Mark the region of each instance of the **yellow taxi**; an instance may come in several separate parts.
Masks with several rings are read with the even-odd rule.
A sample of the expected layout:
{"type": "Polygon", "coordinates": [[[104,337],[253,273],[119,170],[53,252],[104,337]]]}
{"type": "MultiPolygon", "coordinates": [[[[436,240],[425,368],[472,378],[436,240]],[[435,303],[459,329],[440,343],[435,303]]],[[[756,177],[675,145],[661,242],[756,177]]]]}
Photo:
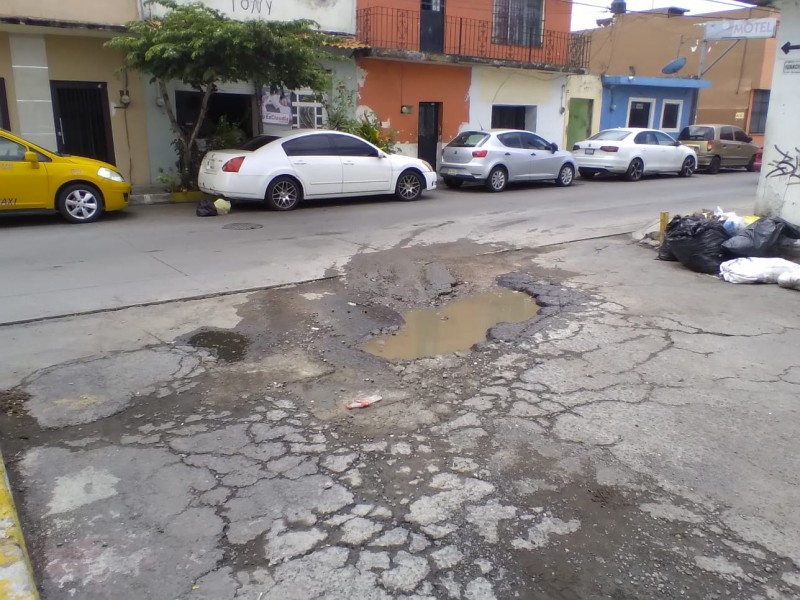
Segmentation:
{"type": "Polygon", "coordinates": [[[94,159],[72,156],[61,156],[37,146],[0,128],[0,213],[7,211],[56,209],[67,221],[74,223],[87,223],[95,221],[106,211],[120,210],[128,206],[131,188],[114,166],[94,159]]]}

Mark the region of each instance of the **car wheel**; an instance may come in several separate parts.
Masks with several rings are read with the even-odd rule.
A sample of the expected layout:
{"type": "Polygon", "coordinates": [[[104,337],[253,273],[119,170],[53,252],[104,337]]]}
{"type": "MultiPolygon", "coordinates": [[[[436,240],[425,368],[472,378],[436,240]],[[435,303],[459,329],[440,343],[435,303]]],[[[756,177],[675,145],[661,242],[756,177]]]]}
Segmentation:
{"type": "Polygon", "coordinates": [[[459,188],[463,185],[463,180],[457,179],[448,178],[444,178],[444,182],[447,187],[453,189],[459,188]]]}
{"type": "Polygon", "coordinates": [[[266,196],[266,202],[270,209],[281,211],[286,211],[295,209],[300,204],[302,197],[302,191],[298,182],[290,177],[284,177],[275,178],[269,185],[266,196]]]}
{"type": "Polygon", "coordinates": [[[395,190],[395,194],[398,199],[404,201],[413,201],[419,199],[422,194],[424,187],[424,182],[421,176],[414,171],[409,170],[402,173],[398,179],[395,190]]]}
{"type": "Polygon", "coordinates": [[[90,223],[95,221],[103,214],[103,203],[102,196],[98,189],[89,184],[78,183],[67,186],[60,191],[56,204],[57,209],[64,219],[72,223],[90,223]]]}
{"type": "Polygon", "coordinates": [[[746,166],[746,170],[749,172],[755,172],[756,170],[755,163],[756,159],[756,155],[753,155],[746,166]]]}
{"type": "Polygon", "coordinates": [[[598,173],[598,172],[590,169],[580,168],[579,171],[581,177],[585,179],[590,179],[595,177],[598,173]]]}
{"type": "Polygon", "coordinates": [[[721,169],[721,158],[718,156],[714,156],[711,161],[708,168],[708,174],[718,174],[721,169]]]}
{"type": "Polygon", "coordinates": [[[684,177],[691,177],[695,170],[695,160],[691,156],[687,156],[685,159],[679,172],[679,176],[684,177]]]}
{"type": "Polygon", "coordinates": [[[569,164],[564,164],[561,168],[558,174],[556,181],[556,185],[560,187],[566,187],[571,185],[574,181],[575,171],[573,166],[569,164]]]}
{"type": "Polygon", "coordinates": [[[635,182],[640,180],[644,173],[644,165],[643,161],[639,158],[634,158],[631,162],[624,176],[627,181],[635,182]]]}
{"type": "Polygon", "coordinates": [[[491,171],[485,183],[487,189],[492,192],[501,192],[506,188],[508,181],[508,177],[507,172],[503,166],[495,166],[491,171]]]}

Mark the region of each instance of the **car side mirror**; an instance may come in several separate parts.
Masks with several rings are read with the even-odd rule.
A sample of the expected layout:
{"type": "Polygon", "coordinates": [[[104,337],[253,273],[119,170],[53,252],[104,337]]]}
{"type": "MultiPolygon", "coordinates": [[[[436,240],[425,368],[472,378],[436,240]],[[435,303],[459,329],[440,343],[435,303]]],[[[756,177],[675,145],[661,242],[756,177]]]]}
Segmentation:
{"type": "Polygon", "coordinates": [[[550,146],[551,151],[554,153],[558,151],[558,145],[555,143],[551,143],[550,146]]]}
{"type": "Polygon", "coordinates": [[[379,152],[378,152],[377,156],[379,159],[383,159],[387,158],[387,154],[381,151],[379,152]]]}
{"type": "Polygon", "coordinates": [[[675,141],[673,145],[676,147],[678,147],[682,145],[680,141],[675,141]]]}
{"type": "Polygon", "coordinates": [[[34,152],[30,151],[26,151],[24,155],[24,161],[31,163],[33,168],[39,168],[39,160],[38,155],[34,152]]]}
{"type": "Polygon", "coordinates": [[[748,137],[745,138],[746,143],[751,143],[753,139],[753,138],[748,136],[748,137]]]}

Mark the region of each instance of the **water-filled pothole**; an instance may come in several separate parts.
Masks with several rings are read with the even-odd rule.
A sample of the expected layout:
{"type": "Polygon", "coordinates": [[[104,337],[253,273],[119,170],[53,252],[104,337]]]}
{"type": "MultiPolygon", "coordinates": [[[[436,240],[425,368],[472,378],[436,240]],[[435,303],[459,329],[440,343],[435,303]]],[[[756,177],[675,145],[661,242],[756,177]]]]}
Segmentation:
{"type": "Polygon", "coordinates": [[[186,342],[193,347],[214,351],[218,359],[227,362],[238,362],[243,360],[251,342],[247,337],[237,332],[221,330],[205,330],[197,333],[190,337],[186,342]]]}
{"type": "Polygon", "coordinates": [[[403,315],[405,323],[397,333],[376,337],[364,343],[361,347],[366,352],[391,360],[408,360],[440,355],[468,349],[486,339],[487,330],[500,323],[520,323],[537,315],[539,307],[529,294],[508,290],[498,290],[452,301],[441,307],[433,309],[412,310],[403,315]]]}

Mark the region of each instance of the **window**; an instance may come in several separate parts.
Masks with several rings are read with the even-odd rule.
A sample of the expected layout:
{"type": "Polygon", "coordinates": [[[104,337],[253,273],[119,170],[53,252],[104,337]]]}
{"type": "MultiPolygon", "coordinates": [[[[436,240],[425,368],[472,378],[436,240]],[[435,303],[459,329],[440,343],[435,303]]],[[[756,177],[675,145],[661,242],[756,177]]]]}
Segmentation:
{"type": "Polygon", "coordinates": [[[674,138],[667,134],[660,131],[656,131],[655,134],[658,144],[662,146],[675,146],[676,142],[674,138]]]}
{"type": "Polygon", "coordinates": [[[649,131],[639,133],[634,139],[634,143],[642,145],[658,145],[658,141],[653,131],[649,131]]]}
{"type": "Polygon", "coordinates": [[[731,127],[724,127],[721,129],[720,138],[721,140],[734,141],[733,128],[731,127]]]}
{"type": "Polygon", "coordinates": [[[519,129],[525,129],[526,121],[526,106],[512,106],[494,105],[492,108],[492,128],[519,129]]]}
{"type": "Polygon", "coordinates": [[[652,108],[655,102],[653,99],[645,99],[631,98],[629,102],[628,120],[627,127],[647,128],[651,127],[651,118],[652,108]]]}
{"type": "Polygon", "coordinates": [[[621,141],[625,139],[630,136],[632,132],[625,130],[605,130],[598,133],[590,137],[589,140],[608,141],[621,141]]]}
{"type": "Polygon", "coordinates": [[[738,128],[734,128],[734,140],[738,142],[745,143],[750,143],[751,139],[744,131],[738,128]]]}
{"type": "Polygon", "coordinates": [[[492,42],[498,44],[529,47],[542,47],[544,0],[494,0],[493,21],[492,42]]]}
{"type": "Polygon", "coordinates": [[[710,141],[715,139],[715,132],[712,127],[700,126],[690,126],[684,127],[679,135],[678,139],[682,141],[710,141]]]}
{"type": "Polygon", "coordinates": [[[487,133],[479,132],[466,131],[461,133],[447,145],[451,147],[465,147],[469,148],[478,146],[488,138],[487,133]]]}
{"type": "Polygon", "coordinates": [[[5,87],[5,82],[4,78],[0,78],[0,128],[10,130],[10,122],[7,99],[5,87]]]}
{"type": "Polygon", "coordinates": [[[682,109],[682,101],[673,101],[665,100],[662,108],[661,129],[676,130],[679,128],[682,109]]]}
{"type": "Polygon", "coordinates": [[[334,154],[328,134],[311,134],[284,142],[282,146],[288,156],[321,156],[334,154]]]}
{"type": "Polygon", "coordinates": [[[255,137],[248,140],[239,146],[239,149],[243,150],[254,151],[279,138],[278,136],[270,135],[260,135],[255,137]]]}
{"type": "Polygon", "coordinates": [[[303,90],[291,93],[293,127],[306,129],[319,129],[323,127],[324,119],[324,108],[317,95],[309,90],[303,90]]]}
{"type": "Polygon", "coordinates": [[[523,148],[527,149],[546,150],[551,150],[551,144],[542,138],[533,134],[527,133],[522,133],[521,136],[523,148]]]}
{"type": "Polygon", "coordinates": [[[0,162],[20,162],[24,160],[26,149],[24,146],[3,137],[0,137],[0,162]]]}
{"type": "Polygon", "coordinates": [[[511,133],[507,133],[498,135],[498,139],[504,146],[512,148],[522,148],[522,144],[521,142],[519,133],[515,132],[511,133]]]}
{"type": "Polygon", "coordinates": [[[750,124],[749,129],[750,133],[765,133],[767,114],[770,97],[770,90],[753,90],[753,94],[750,124]]]}
{"type": "Polygon", "coordinates": [[[378,153],[375,148],[360,140],[342,135],[329,135],[331,139],[335,153],[340,156],[369,157],[377,157],[378,153]]]}

